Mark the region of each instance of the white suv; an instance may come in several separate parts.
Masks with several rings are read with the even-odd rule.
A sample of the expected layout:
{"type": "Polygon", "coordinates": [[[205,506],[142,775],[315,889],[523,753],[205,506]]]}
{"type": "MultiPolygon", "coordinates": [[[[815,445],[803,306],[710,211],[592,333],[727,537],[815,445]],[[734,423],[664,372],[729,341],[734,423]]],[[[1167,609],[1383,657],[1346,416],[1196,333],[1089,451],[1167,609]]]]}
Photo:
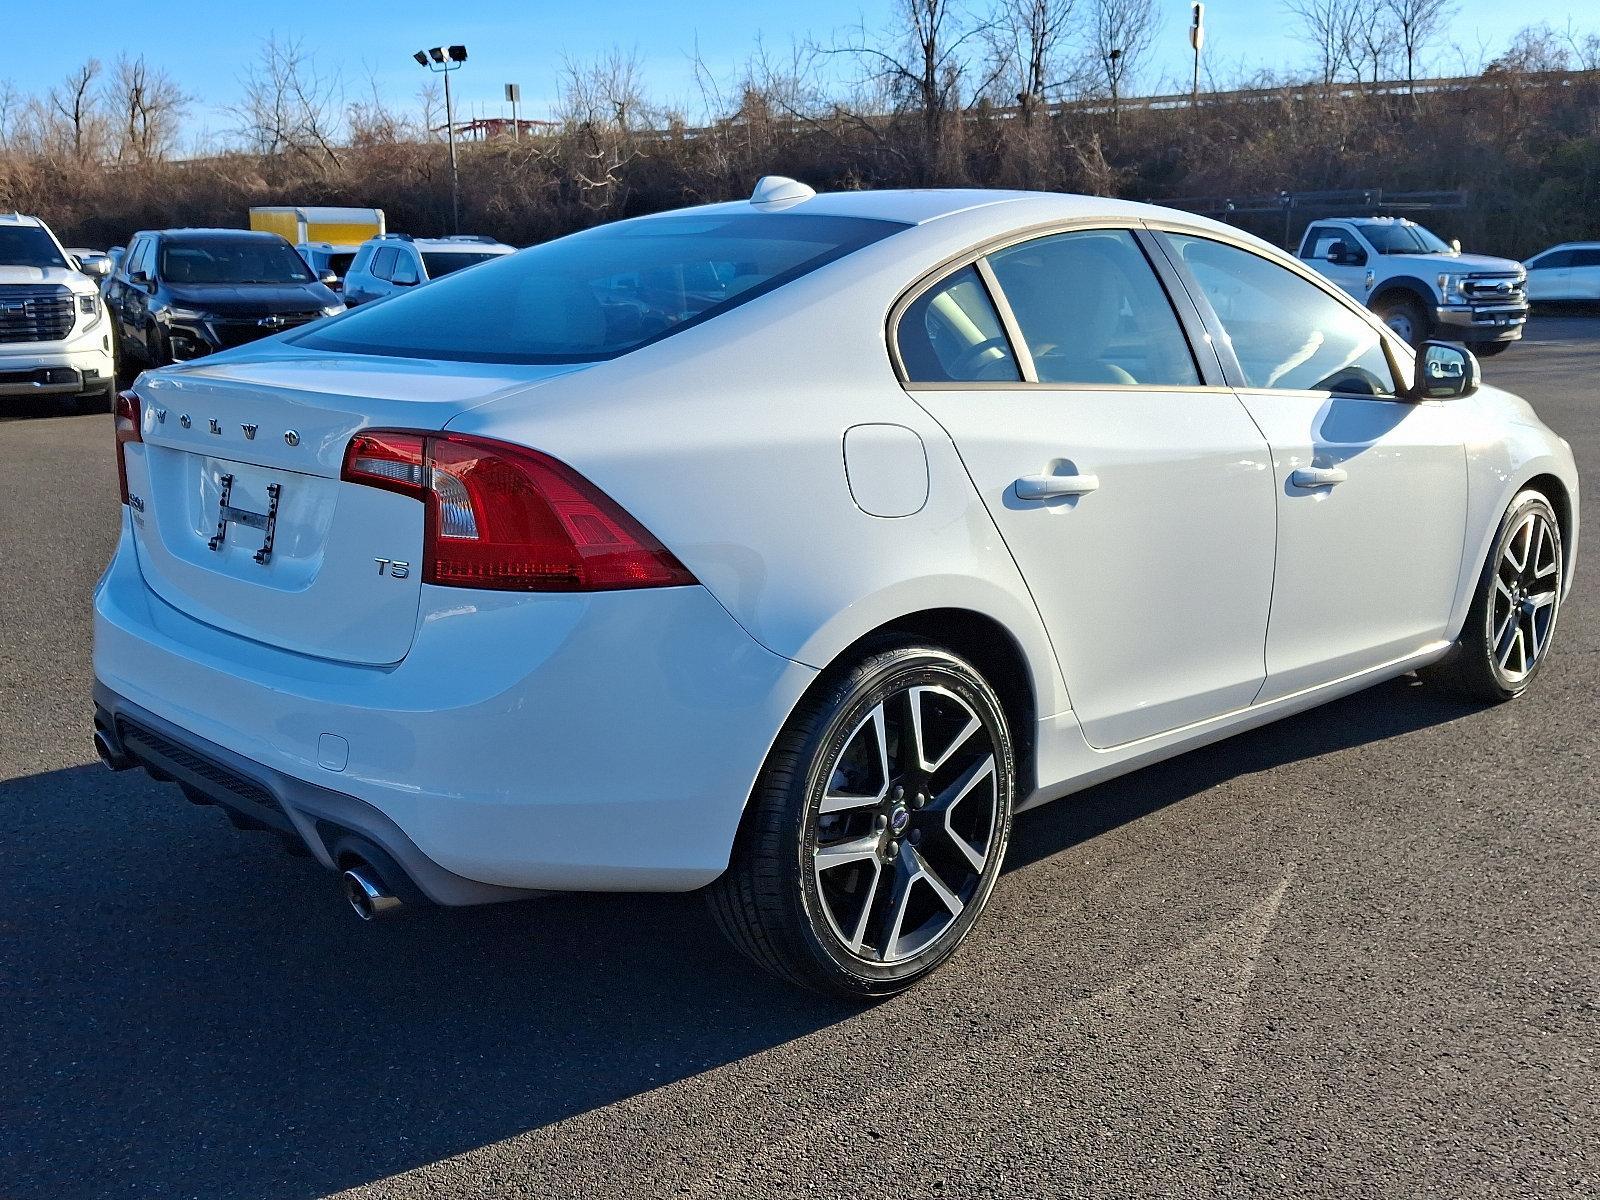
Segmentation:
{"type": "Polygon", "coordinates": [[[95,279],[86,273],[39,218],[17,214],[0,214],[0,401],[15,397],[47,395],[59,397],[70,406],[97,405],[108,409],[116,386],[111,330],[95,279]]]}
{"type": "Polygon", "coordinates": [[[515,252],[515,248],[486,237],[466,235],[435,239],[417,239],[405,234],[389,233],[373,238],[362,245],[345,276],[343,298],[351,306],[376,300],[423,284],[466,267],[515,252]]]}

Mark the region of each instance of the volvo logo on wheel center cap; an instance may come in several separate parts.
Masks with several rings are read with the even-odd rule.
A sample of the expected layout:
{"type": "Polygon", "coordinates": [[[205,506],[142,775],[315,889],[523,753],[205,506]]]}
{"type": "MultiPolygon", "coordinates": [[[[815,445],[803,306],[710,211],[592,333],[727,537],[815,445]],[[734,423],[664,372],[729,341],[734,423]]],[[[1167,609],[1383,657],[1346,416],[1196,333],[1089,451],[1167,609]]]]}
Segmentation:
{"type": "Polygon", "coordinates": [[[910,822],[909,811],[901,807],[896,807],[889,817],[889,826],[891,833],[897,836],[904,832],[910,822]]]}

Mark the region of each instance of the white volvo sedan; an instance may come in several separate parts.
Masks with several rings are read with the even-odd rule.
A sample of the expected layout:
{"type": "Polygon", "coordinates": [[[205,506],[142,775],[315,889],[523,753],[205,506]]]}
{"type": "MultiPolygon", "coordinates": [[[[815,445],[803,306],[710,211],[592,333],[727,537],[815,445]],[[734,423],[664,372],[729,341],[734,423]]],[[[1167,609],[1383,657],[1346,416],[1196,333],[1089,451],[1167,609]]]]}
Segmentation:
{"type": "Polygon", "coordinates": [[[765,179],[750,200],[624,221],[532,248],[402,297],[240,349],[145,374],[117,405],[123,536],[95,595],[96,749],[112,768],[142,767],[244,826],[274,829],[338,872],[357,912],[503,901],[555,890],[705,890],[719,925],[752,960],[794,982],[859,997],[891,994],[936,968],[969,933],[997,882],[1014,814],[1131,769],[1414,670],[1481,701],[1509,700],[1528,687],[1548,654],[1577,551],[1578,485],[1570,450],[1521,400],[1483,385],[1468,352],[1435,342],[1414,353],[1361,307],[1287,255],[1234,229],[1186,214],[1100,198],[976,190],[820,195],[790,180],[765,179]]]}

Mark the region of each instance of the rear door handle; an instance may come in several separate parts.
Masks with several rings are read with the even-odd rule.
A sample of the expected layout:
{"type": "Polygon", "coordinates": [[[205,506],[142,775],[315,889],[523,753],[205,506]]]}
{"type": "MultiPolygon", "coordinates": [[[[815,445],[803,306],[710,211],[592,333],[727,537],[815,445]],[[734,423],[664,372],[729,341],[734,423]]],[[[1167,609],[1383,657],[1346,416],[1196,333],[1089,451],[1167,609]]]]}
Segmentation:
{"type": "Polygon", "coordinates": [[[1299,468],[1291,473],[1290,481],[1294,486],[1308,489],[1333,486],[1348,480],[1348,473],[1345,469],[1338,467],[1319,468],[1315,467],[1299,468]]]}
{"type": "Polygon", "coordinates": [[[1081,495],[1099,489],[1098,476],[1091,474],[1039,474],[1021,477],[1014,482],[1014,489],[1020,500],[1044,500],[1057,497],[1081,495]]]}

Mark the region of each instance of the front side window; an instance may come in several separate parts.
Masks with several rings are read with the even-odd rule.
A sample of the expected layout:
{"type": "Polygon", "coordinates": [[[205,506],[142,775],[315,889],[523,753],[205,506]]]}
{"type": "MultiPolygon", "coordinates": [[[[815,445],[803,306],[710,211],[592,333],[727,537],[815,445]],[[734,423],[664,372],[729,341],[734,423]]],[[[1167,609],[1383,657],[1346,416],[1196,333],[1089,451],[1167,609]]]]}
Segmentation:
{"type": "Polygon", "coordinates": [[[159,277],[172,284],[290,284],[311,282],[314,277],[299,253],[288,243],[276,240],[211,238],[203,240],[168,239],[162,245],[159,258],[159,277]]]}
{"type": "Polygon", "coordinates": [[[1573,265],[1574,252],[1570,250],[1554,250],[1538,256],[1528,264],[1528,270],[1545,270],[1564,269],[1573,265]]]}
{"type": "Polygon", "coordinates": [[[1019,368],[991,298],[976,270],[968,265],[917,297],[902,316],[897,331],[897,343],[908,382],[1015,382],[1021,379],[1019,368]]]}
{"type": "Polygon", "coordinates": [[[1249,387],[1301,391],[1327,391],[1386,397],[1396,395],[1394,378],[1378,330],[1317,286],[1270,260],[1237,247],[1191,235],[1165,234],[1169,242],[1189,268],[1222,325],[1249,387]]]}
{"type": "Polygon", "coordinates": [[[999,250],[988,259],[1031,354],[1038,382],[1092,385],[1197,386],[1201,381],[1179,321],[1158,279],[1131,233],[1125,229],[1062,233],[999,250]]]}
{"type": "Polygon", "coordinates": [[[365,306],[332,321],[311,326],[292,340],[307,347],[338,352],[486,362],[573,363],[610,359],[710,319],[906,227],[902,222],[798,213],[689,213],[618,222],[575,234],[457,273],[380,306],[365,306]]]}
{"type": "Polygon", "coordinates": [[[1307,260],[1327,260],[1330,247],[1337,242],[1344,242],[1347,247],[1354,248],[1354,240],[1352,236],[1340,228],[1329,226],[1317,226],[1309,230],[1304,240],[1301,257],[1307,260]]]}

